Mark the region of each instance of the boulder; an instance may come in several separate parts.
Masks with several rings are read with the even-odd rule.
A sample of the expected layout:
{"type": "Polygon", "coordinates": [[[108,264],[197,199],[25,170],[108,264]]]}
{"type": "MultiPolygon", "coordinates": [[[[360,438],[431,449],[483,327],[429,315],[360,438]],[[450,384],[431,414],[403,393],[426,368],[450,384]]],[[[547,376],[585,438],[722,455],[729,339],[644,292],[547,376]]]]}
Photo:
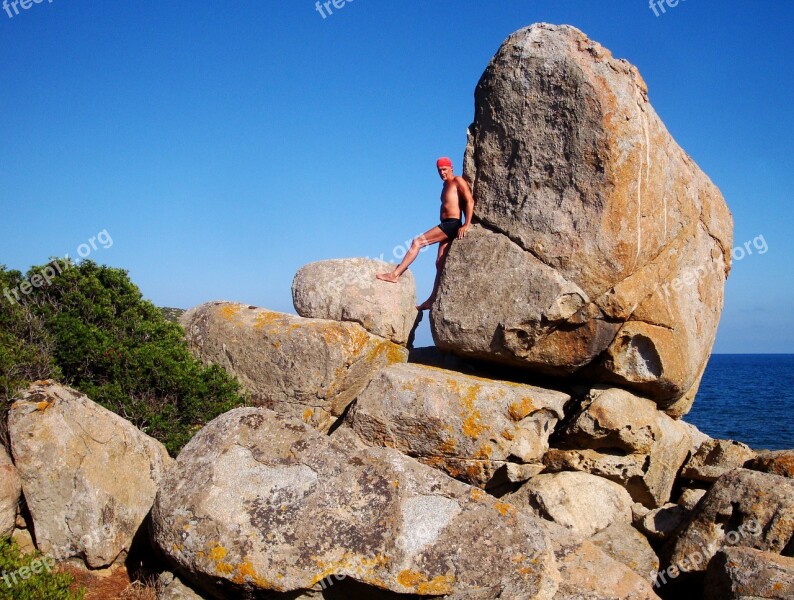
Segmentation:
{"type": "Polygon", "coordinates": [[[552,598],[557,590],[559,577],[544,531],[531,517],[473,487],[454,480],[392,449],[372,448],[352,453],[300,421],[262,408],[238,408],[221,415],[197,433],[184,448],[160,488],[152,514],[154,541],[187,578],[223,597],[235,598],[267,592],[317,591],[321,582],[331,575],[397,593],[474,598],[552,598]]]}
{"type": "Polygon", "coordinates": [[[554,375],[580,374],[595,380],[632,387],[678,418],[689,410],[714,342],[730,260],[733,220],[719,190],[672,138],[648,101],[648,90],[637,69],[571,27],[538,24],[515,32],[505,41],[485,71],[475,91],[475,119],[470,128],[464,170],[473,187],[478,223],[450,249],[430,321],[437,346],[464,355],[515,365],[554,375]]]}
{"type": "Polygon", "coordinates": [[[657,541],[664,541],[670,538],[678,529],[690,514],[690,511],[682,505],[671,503],[650,511],[639,519],[636,523],[637,528],[649,539],[657,541]]]}
{"type": "Polygon", "coordinates": [[[794,597],[794,558],[785,557],[749,548],[737,547],[720,550],[709,563],[704,588],[706,600],[789,600],[794,597]]]}
{"type": "Polygon", "coordinates": [[[357,323],[304,318],[231,302],[211,302],[187,311],[180,319],[192,351],[202,362],[218,364],[237,377],[253,403],[286,414],[298,417],[320,430],[328,431],[381,367],[407,360],[407,350],[383,338],[370,334],[357,323]]]}
{"type": "Polygon", "coordinates": [[[697,504],[706,494],[707,490],[696,488],[685,488],[679,497],[677,504],[689,511],[693,510],[697,504]]]}
{"type": "Polygon", "coordinates": [[[669,541],[663,552],[663,557],[667,563],[687,572],[704,572],[708,563],[718,550],[730,546],[752,547],[766,552],[791,554],[794,550],[794,481],[778,476],[742,469],[735,469],[720,477],[699,503],[688,520],[677,535],[669,541]]]}
{"type": "Polygon", "coordinates": [[[157,600],[204,600],[204,598],[187,586],[177,577],[173,573],[167,572],[162,572],[157,579],[157,600]]]}
{"type": "Polygon", "coordinates": [[[542,524],[551,540],[561,577],[560,587],[553,600],[657,600],[658,596],[654,592],[646,574],[641,576],[619,561],[614,559],[595,544],[576,535],[567,529],[545,520],[542,524]]]}
{"type": "Polygon", "coordinates": [[[605,479],[584,473],[574,472],[540,474],[530,480],[517,491],[504,497],[504,501],[526,512],[533,513],[539,517],[560,525],[582,537],[589,537],[615,523],[623,523],[630,524],[632,520],[632,501],[628,493],[619,485],[605,479]]]}
{"type": "Polygon", "coordinates": [[[563,408],[570,396],[564,393],[528,385],[485,379],[428,366],[413,364],[397,364],[381,370],[358,397],[347,418],[347,422],[363,441],[369,445],[394,448],[427,464],[441,469],[456,478],[483,487],[490,483],[498,469],[506,470],[510,463],[535,463],[540,471],[543,467],[541,460],[548,448],[548,440],[558,421],[564,417],[563,408]]]}
{"type": "Polygon", "coordinates": [[[758,453],[756,457],[748,461],[745,467],[749,469],[781,476],[789,478],[794,478],[794,450],[781,450],[779,451],[762,451],[758,453]]]}
{"type": "Polygon", "coordinates": [[[691,442],[686,426],[657,410],[653,402],[627,391],[615,388],[597,387],[590,391],[579,410],[561,434],[558,445],[563,448],[550,451],[545,460],[548,470],[581,470],[614,480],[624,486],[635,500],[655,509],[669,501],[677,473],[690,452],[691,442]]]}
{"type": "Polygon", "coordinates": [[[296,273],[292,285],[293,304],[297,313],[302,317],[356,322],[373,334],[402,345],[406,344],[417,316],[415,281],[410,271],[406,271],[395,284],[376,279],[376,274],[392,271],[396,266],[377,259],[354,258],[318,261],[304,266],[296,273]]]}
{"type": "Polygon", "coordinates": [[[6,450],[5,447],[0,446],[0,537],[7,538],[14,532],[22,488],[20,479],[16,468],[6,450]]]}
{"type": "Polygon", "coordinates": [[[24,496],[32,519],[38,549],[60,560],[70,557],[81,557],[91,569],[107,566],[126,556],[133,539],[151,508],[160,482],[172,461],[163,445],[140,431],[128,421],[100,406],[76,391],[52,381],[41,381],[31,385],[11,407],[8,420],[9,435],[14,459],[21,479],[24,496]]]}
{"type": "Polygon", "coordinates": [[[657,572],[659,568],[659,560],[646,538],[630,524],[620,522],[616,522],[591,537],[590,541],[614,559],[623,564],[642,577],[646,577],[651,573],[657,572]]]}
{"type": "Polygon", "coordinates": [[[710,439],[702,444],[697,451],[686,463],[682,471],[682,478],[710,483],[714,482],[723,474],[735,468],[743,467],[744,463],[752,459],[756,453],[746,445],[738,441],[728,440],[710,439]]]}

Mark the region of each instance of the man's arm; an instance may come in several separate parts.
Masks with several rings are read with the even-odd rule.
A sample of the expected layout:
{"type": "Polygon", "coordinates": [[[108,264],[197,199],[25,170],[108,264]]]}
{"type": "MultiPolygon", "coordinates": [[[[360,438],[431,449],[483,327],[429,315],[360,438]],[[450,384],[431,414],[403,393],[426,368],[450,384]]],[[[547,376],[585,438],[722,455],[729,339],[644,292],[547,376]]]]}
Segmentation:
{"type": "Polygon", "coordinates": [[[458,240],[464,237],[470,227],[473,216],[475,202],[468,182],[463,177],[457,176],[456,181],[458,192],[462,197],[465,217],[465,224],[458,230],[458,240]]]}

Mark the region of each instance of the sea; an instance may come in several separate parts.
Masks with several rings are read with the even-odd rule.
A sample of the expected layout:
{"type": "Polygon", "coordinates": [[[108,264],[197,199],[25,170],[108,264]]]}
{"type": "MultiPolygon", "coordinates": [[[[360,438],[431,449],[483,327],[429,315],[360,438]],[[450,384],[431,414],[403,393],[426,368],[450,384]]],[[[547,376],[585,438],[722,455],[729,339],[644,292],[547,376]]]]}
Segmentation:
{"type": "Polygon", "coordinates": [[[757,450],[794,449],[794,354],[713,354],[710,358],[692,409],[683,419],[713,438],[738,440],[757,450]]]}

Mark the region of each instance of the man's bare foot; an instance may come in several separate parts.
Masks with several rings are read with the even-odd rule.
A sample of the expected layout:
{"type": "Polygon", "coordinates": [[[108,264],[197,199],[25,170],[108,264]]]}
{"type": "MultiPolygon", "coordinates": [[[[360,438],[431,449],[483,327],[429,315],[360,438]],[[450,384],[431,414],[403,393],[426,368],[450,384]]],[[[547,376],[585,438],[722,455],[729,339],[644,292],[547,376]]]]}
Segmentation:
{"type": "Polygon", "coordinates": [[[383,281],[394,283],[398,282],[399,276],[394,275],[394,273],[383,273],[381,274],[376,274],[376,278],[383,281]]]}
{"type": "Polygon", "coordinates": [[[416,307],[419,311],[429,310],[431,309],[434,302],[434,299],[430,298],[421,304],[416,307]]]}

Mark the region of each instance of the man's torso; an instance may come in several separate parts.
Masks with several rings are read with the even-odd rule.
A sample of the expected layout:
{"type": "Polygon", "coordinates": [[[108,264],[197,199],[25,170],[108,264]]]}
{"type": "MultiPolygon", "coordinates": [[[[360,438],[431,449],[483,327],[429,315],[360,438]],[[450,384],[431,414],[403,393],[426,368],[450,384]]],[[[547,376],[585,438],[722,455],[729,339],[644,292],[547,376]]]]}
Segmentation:
{"type": "Polygon", "coordinates": [[[461,215],[460,198],[456,178],[445,182],[441,194],[441,208],[440,215],[441,219],[455,218],[460,219],[461,215]]]}

